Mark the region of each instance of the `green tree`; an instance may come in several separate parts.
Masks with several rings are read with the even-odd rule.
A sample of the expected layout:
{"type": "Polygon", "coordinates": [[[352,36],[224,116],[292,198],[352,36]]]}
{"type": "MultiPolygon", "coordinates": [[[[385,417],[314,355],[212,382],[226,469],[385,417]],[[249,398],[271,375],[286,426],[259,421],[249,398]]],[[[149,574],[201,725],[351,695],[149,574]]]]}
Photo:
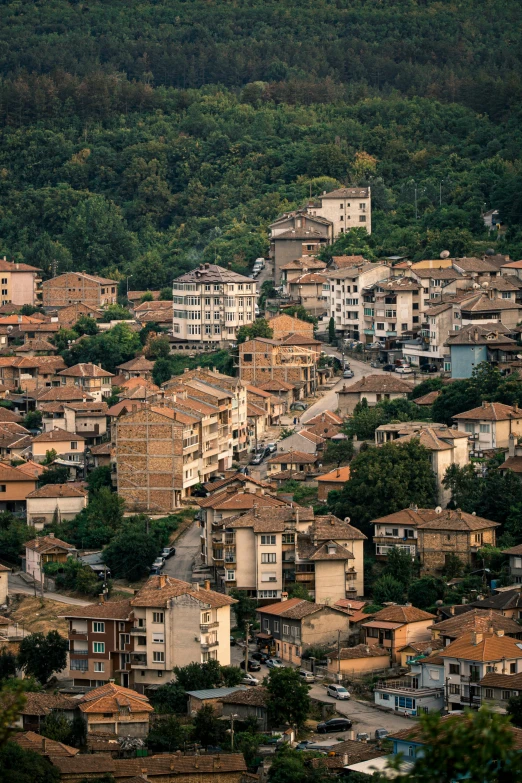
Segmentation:
{"type": "Polygon", "coordinates": [[[310,708],[310,699],[308,693],[308,686],[301,679],[297,670],[286,667],[278,669],[271,669],[266,686],[268,693],[267,709],[270,719],[279,724],[284,723],[301,727],[307,719],[310,708]]]}
{"type": "Polygon", "coordinates": [[[323,454],[323,462],[326,464],[334,464],[338,467],[349,462],[353,456],[354,452],[353,442],[347,439],[335,442],[336,441],[329,440],[323,454]]]}
{"type": "Polygon", "coordinates": [[[116,534],[102,552],[102,558],[109,568],[113,577],[122,578],[132,582],[136,581],[147,575],[157,554],[158,548],[156,540],[148,534],[142,525],[133,525],[129,524],[116,534]]]}
{"type": "Polygon", "coordinates": [[[418,608],[426,610],[434,606],[437,600],[443,599],[445,586],[441,580],[431,576],[425,576],[411,582],[408,589],[408,600],[418,608]]]}
{"type": "Polygon", "coordinates": [[[173,292],[172,287],[165,287],[160,290],[159,296],[159,300],[162,301],[172,301],[173,297],[173,292]]]}
{"type": "Polygon", "coordinates": [[[158,753],[172,753],[178,749],[183,747],[187,737],[187,732],[185,727],[175,715],[167,715],[152,723],[146,740],[147,746],[151,751],[158,753]]]}
{"type": "Polygon", "coordinates": [[[175,682],[170,682],[160,687],[150,695],[150,700],[156,712],[161,714],[178,713],[185,713],[187,709],[187,695],[184,687],[175,682]]]}
{"type": "Polygon", "coordinates": [[[288,593],[289,597],[294,598],[299,598],[303,600],[312,601],[313,600],[309,592],[303,583],[296,582],[290,585],[288,589],[288,593]]]}
{"type": "Polygon", "coordinates": [[[513,725],[519,728],[522,728],[522,696],[511,696],[508,701],[508,705],[506,709],[507,714],[510,718],[513,725]]]}
{"type": "Polygon", "coordinates": [[[58,769],[45,757],[34,752],[21,748],[16,742],[8,742],[0,751],[0,778],[3,783],[59,783],[60,777],[58,769]]]}
{"type": "Polygon", "coordinates": [[[156,359],[152,372],[152,377],[155,384],[159,386],[168,381],[173,376],[171,362],[169,358],[161,357],[156,359]]]}
{"type": "Polygon", "coordinates": [[[23,638],[20,643],[18,657],[18,666],[23,669],[26,676],[34,676],[42,685],[46,684],[54,672],[60,672],[65,668],[67,661],[68,641],[57,632],[53,630],[46,635],[40,632],[31,634],[23,638]]]}
{"type": "Polygon", "coordinates": [[[257,617],[257,604],[255,600],[249,597],[247,592],[234,588],[230,591],[230,595],[238,602],[232,607],[236,618],[236,626],[243,631],[244,626],[247,621],[251,623],[255,622],[257,617]]]}
{"type": "Polygon", "coordinates": [[[463,564],[460,558],[454,553],[451,552],[445,555],[445,562],[443,571],[445,578],[449,580],[460,577],[462,573],[463,569],[463,564]]]}
{"type": "Polygon", "coordinates": [[[12,563],[18,564],[20,560],[20,556],[25,542],[35,537],[35,530],[18,519],[8,512],[0,512],[0,558],[4,559],[12,563]]]}
{"type": "Polygon", "coordinates": [[[58,454],[56,450],[52,448],[53,449],[47,450],[46,449],[46,454],[44,459],[42,462],[43,465],[51,465],[57,458],[58,454]]]}
{"type": "Polygon", "coordinates": [[[403,603],[405,592],[405,585],[389,574],[385,574],[375,581],[373,588],[373,601],[377,604],[381,605],[388,602],[403,603]]]}
{"type": "Polygon", "coordinates": [[[239,327],[237,334],[237,345],[256,337],[269,338],[273,338],[273,331],[266,319],[262,318],[258,318],[251,324],[239,327]]]}
{"type": "Polygon", "coordinates": [[[42,415],[41,411],[29,411],[25,416],[23,420],[23,426],[27,429],[32,430],[41,428],[42,424],[42,415]]]}
{"type": "Polygon", "coordinates": [[[240,684],[244,676],[243,672],[239,667],[230,665],[228,666],[222,666],[220,671],[221,675],[221,680],[225,688],[226,687],[233,687],[240,684]]]}
{"type": "Polygon", "coordinates": [[[104,488],[108,488],[112,490],[112,472],[110,466],[99,466],[93,469],[87,476],[87,485],[90,493],[92,494],[97,492],[104,488]]]}
{"type": "Polygon", "coordinates": [[[336,337],[335,320],[333,316],[329,319],[328,328],[328,340],[331,345],[337,344],[336,343],[336,337]]]}
{"type": "Polygon", "coordinates": [[[81,336],[86,335],[92,336],[99,333],[99,329],[95,319],[89,316],[81,315],[76,322],[73,327],[73,331],[81,336]]]}
{"type": "Polygon", "coordinates": [[[414,575],[414,565],[411,554],[407,551],[397,546],[394,546],[389,549],[386,562],[383,573],[392,577],[401,583],[407,591],[414,575]]]}
{"type": "Polygon", "coordinates": [[[16,677],[17,665],[16,656],[10,651],[3,648],[0,652],[0,688],[2,687],[5,681],[16,677]]]}
{"type": "Polygon", "coordinates": [[[69,469],[65,466],[55,465],[42,473],[38,479],[38,486],[39,488],[48,484],[64,484],[68,482],[69,478],[69,469]]]}
{"type": "Polygon", "coordinates": [[[209,689],[217,686],[222,682],[221,667],[218,661],[211,660],[205,663],[198,663],[194,662],[183,667],[174,667],[173,671],[176,677],[176,683],[186,691],[192,690],[209,689]]]}
{"type": "Polygon", "coordinates": [[[192,735],[193,739],[204,747],[211,745],[215,746],[220,744],[225,739],[226,733],[226,724],[218,718],[212,705],[206,705],[198,710],[193,722],[193,726],[192,735]]]}
{"type": "Polygon", "coordinates": [[[68,720],[64,715],[54,712],[50,712],[41,723],[40,732],[44,737],[66,744],[71,744],[72,734],[72,721],[68,720]]]}
{"type": "Polygon", "coordinates": [[[151,339],[147,342],[145,352],[148,359],[152,360],[156,360],[160,358],[168,358],[170,355],[170,344],[167,336],[158,336],[151,339]]]}

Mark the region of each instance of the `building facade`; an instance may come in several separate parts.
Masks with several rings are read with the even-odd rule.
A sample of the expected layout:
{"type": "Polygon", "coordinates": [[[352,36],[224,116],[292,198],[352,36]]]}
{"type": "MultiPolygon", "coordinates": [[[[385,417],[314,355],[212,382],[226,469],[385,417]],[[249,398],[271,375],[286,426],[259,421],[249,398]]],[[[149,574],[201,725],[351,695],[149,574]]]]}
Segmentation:
{"type": "Polygon", "coordinates": [[[117,303],[118,284],[116,281],[82,273],[70,272],[49,279],[42,283],[43,306],[50,308],[59,308],[68,306],[76,302],[80,302],[93,308],[97,308],[117,303]]]}

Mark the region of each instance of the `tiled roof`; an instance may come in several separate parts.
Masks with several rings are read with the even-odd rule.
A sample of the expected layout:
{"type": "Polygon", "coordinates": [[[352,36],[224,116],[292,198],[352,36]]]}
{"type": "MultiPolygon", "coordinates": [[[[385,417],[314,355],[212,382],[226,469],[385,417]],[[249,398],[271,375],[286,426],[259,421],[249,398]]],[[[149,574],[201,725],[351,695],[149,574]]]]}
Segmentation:
{"type": "Polygon", "coordinates": [[[321,239],[326,239],[326,232],[321,231],[321,232],[311,229],[290,229],[279,234],[272,238],[272,241],[276,240],[278,241],[282,239],[285,240],[321,239]]]}
{"type": "Polygon", "coordinates": [[[518,474],[522,473],[522,457],[508,457],[500,466],[499,464],[499,469],[508,470],[518,474]]]}
{"type": "Polygon", "coordinates": [[[427,641],[414,641],[409,643],[403,647],[399,648],[398,651],[399,652],[403,650],[410,649],[418,654],[423,653],[429,653],[434,650],[439,650],[443,648],[444,644],[442,639],[431,639],[427,641]]]}
{"type": "Polygon", "coordinates": [[[309,463],[314,464],[317,460],[317,456],[297,451],[292,451],[290,452],[285,452],[277,454],[267,460],[267,464],[278,464],[285,463],[292,464],[303,463],[301,464],[309,463]]]}
{"type": "Polygon", "coordinates": [[[147,301],[143,302],[136,306],[134,312],[139,314],[150,311],[155,312],[163,310],[168,310],[171,318],[172,318],[173,302],[172,300],[155,300],[151,301],[147,301]]]}
{"type": "Polygon", "coordinates": [[[310,256],[311,257],[302,257],[289,262],[281,267],[281,270],[289,270],[310,269],[326,269],[326,263],[314,258],[310,256]]]}
{"type": "Polygon", "coordinates": [[[326,410],[321,413],[306,421],[306,427],[328,423],[333,425],[338,426],[342,425],[344,420],[340,416],[330,410],[326,410]]]}
{"type": "Polygon", "coordinates": [[[170,599],[183,595],[189,595],[204,604],[217,608],[234,604],[236,600],[226,595],[214,591],[196,587],[186,582],[167,575],[151,576],[145,584],[131,600],[131,606],[142,606],[163,607],[167,606],[170,599]]]}
{"type": "Polygon", "coordinates": [[[451,449],[454,445],[453,443],[449,443],[439,437],[438,436],[437,431],[429,427],[424,427],[419,431],[407,433],[397,438],[394,442],[398,444],[408,443],[414,440],[416,440],[424,447],[432,451],[441,451],[451,449]]]}
{"type": "Polygon", "coordinates": [[[9,740],[13,741],[23,749],[31,751],[41,755],[64,758],[74,758],[79,754],[79,750],[63,743],[46,738],[35,732],[30,731],[28,732],[16,733],[11,736],[9,740]]]}
{"type": "Polygon", "coordinates": [[[252,279],[217,265],[209,264],[201,264],[199,267],[174,279],[175,283],[187,282],[192,283],[246,283],[256,285],[252,279]]]}
{"type": "Polygon", "coordinates": [[[254,533],[275,532],[283,532],[288,526],[288,522],[295,522],[297,517],[301,521],[313,521],[314,515],[312,508],[298,506],[294,503],[293,506],[285,506],[278,508],[263,508],[253,509],[238,517],[228,520],[227,518],[227,527],[232,529],[248,527],[253,529],[254,533]]]}
{"type": "Polygon", "coordinates": [[[454,260],[454,265],[466,272],[498,272],[498,267],[495,265],[484,259],[474,257],[470,258],[465,257],[463,258],[458,258],[454,260]]]}
{"type": "Polygon", "coordinates": [[[251,476],[240,473],[236,473],[224,479],[213,482],[208,482],[203,485],[206,491],[213,493],[222,489],[232,483],[239,482],[243,484],[251,483],[262,488],[269,488],[270,486],[268,483],[262,482],[256,479],[251,476]]]}
{"type": "Polygon", "coordinates": [[[46,442],[78,441],[85,441],[85,437],[82,434],[72,433],[60,428],[56,428],[50,431],[41,433],[32,440],[37,443],[46,442]]]}
{"type": "Polygon", "coordinates": [[[360,644],[350,648],[341,648],[338,656],[337,652],[329,654],[328,657],[334,660],[340,659],[344,660],[378,657],[385,656],[389,657],[390,653],[390,650],[378,645],[373,645],[369,646],[364,644],[360,644]]]}
{"type": "Polygon", "coordinates": [[[355,559],[353,554],[343,546],[333,540],[329,540],[317,548],[315,552],[309,557],[309,560],[314,561],[344,560],[355,559]]]}
{"type": "Polygon", "coordinates": [[[74,546],[51,535],[46,536],[42,536],[25,543],[25,548],[41,553],[45,552],[56,547],[68,550],[73,550],[74,546]]]}
{"type": "Polygon", "coordinates": [[[288,505],[283,501],[270,495],[245,491],[238,492],[236,487],[206,498],[200,498],[196,500],[199,506],[203,508],[211,508],[215,510],[234,510],[251,509],[255,507],[278,507],[288,505]]]}
{"type": "Polygon", "coordinates": [[[32,480],[36,481],[37,477],[33,474],[32,476],[24,470],[20,470],[0,461],[0,482],[7,482],[20,481],[27,482],[32,480]]]}
{"type": "Polygon", "coordinates": [[[23,345],[14,347],[13,349],[16,354],[21,353],[32,351],[39,351],[56,352],[57,350],[56,346],[55,346],[46,340],[42,339],[36,339],[32,340],[29,340],[25,343],[23,345]]]}
{"type": "Polygon", "coordinates": [[[318,541],[327,541],[333,539],[338,540],[366,540],[366,536],[362,532],[345,521],[331,514],[323,516],[316,516],[312,528],[312,534],[316,537],[318,541]]]}
{"type": "Polygon", "coordinates": [[[94,364],[90,363],[80,363],[64,370],[57,374],[69,377],[95,378],[113,377],[113,374],[94,364]]]}
{"type": "Polygon", "coordinates": [[[371,375],[369,376],[363,376],[360,380],[349,386],[344,385],[338,392],[339,394],[348,393],[362,393],[367,392],[374,393],[408,393],[413,389],[412,385],[390,375],[371,375]]]}
{"type": "Polygon", "coordinates": [[[318,346],[322,344],[320,341],[316,340],[312,337],[308,337],[304,335],[295,333],[290,333],[280,338],[280,344],[285,345],[293,345],[300,346],[298,345],[309,346],[318,346]]]}
{"type": "Polygon", "coordinates": [[[87,492],[76,487],[65,484],[48,484],[28,494],[26,498],[83,498],[87,497],[87,492]]]}
{"type": "Polygon", "coordinates": [[[74,711],[77,706],[77,701],[66,695],[43,692],[27,692],[25,695],[25,703],[21,710],[21,715],[31,715],[46,716],[54,709],[74,711]]]}
{"type": "Polygon", "coordinates": [[[515,309],[521,309],[522,306],[509,299],[502,299],[496,298],[492,299],[486,294],[479,294],[471,298],[463,300],[461,304],[462,311],[481,312],[486,312],[491,311],[495,312],[500,310],[515,309]]]}
{"type": "MultiPolygon", "coordinates": [[[[329,752],[335,752],[335,757],[330,756],[312,759],[312,766],[319,769],[326,762],[327,769],[331,766],[329,762],[341,762],[341,766],[345,766],[344,761],[344,756],[348,755],[348,764],[352,765],[356,763],[378,757],[383,755],[383,749],[355,740],[344,740],[346,741],[337,742],[329,752]]],[[[333,768],[337,768],[337,764],[335,764],[333,768]]]]}
{"type": "Polygon", "coordinates": [[[458,510],[443,509],[439,513],[434,509],[420,509],[408,508],[377,519],[372,520],[372,524],[390,524],[394,523],[403,524],[421,529],[458,530],[473,531],[497,527],[498,523],[458,510]]]}
{"type": "Polygon", "coordinates": [[[517,545],[508,549],[504,550],[503,549],[503,554],[514,555],[522,555],[522,544],[517,545]]]}
{"type": "Polygon", "coordinates": [[[522,409],[496,402],[488,402],[484,401],[481,406],[452,416],[453,419],[474,420],[503,421],[513,419],[522,419],[522,409]]]}
{"type": "Polygon", "coordinates": [[[247,769],[243,754],[239,753],[221,753],[217,755],[204,754],[206,755],[184,756],[172,754],[165,754],[143,758],[114,759],[104,754],[84,754],[77,756],[73,759],[51,757],[52,764],[58,768],[63,777],[73,775],[78,778],[86,774],[90,775],[113,774],[116,779],[130,781],[145,779],[140,775],[145,771],[148,781],[158,776],[163,780],[179,775],[191,775],[200,777],[214,773],[218,776],[233,772],[246,773],[247,769]]]}
{"type": "Polygon", "coordinates": [[[438,390],[434,390],[420,397],[413,400],[414,403],[418,405],[432,405],[439,396],[441,392],[438,390]]]}
{"type": "Polygon", "coordinates": [[[334,263],[338,269],[342,269],[347,267],[351,267],[363,264],[368,264],[369,262],[361,255],[344,255],[342,256],[333,256],[330,263],[333,268],[334,263]]]}
{"type": "Polygon", "coordinates": [[[96,455],[111,455],[111,444],[109,441],[90,447],[91,454],[96,455]]]}
{"type": "Polygon", "coordinates": [[[107,601],[85,606],[71,606],[68,611],[59,617],[74,618],[110,619],[119,620],[128,620],[133,610],[129,599],[115,601],[107,601]]]}
{"type": "Polygon", "coordinates": [[[85,401],[94,401],[93,397],[78,387],[72,385],[66,385],[48,388],[36,396],[39,402],[68,401],[84,400],[85,401]]]}
{"type": "MultiPolygon", "coordinates": [[[[456,658],[477,661],[496,661],[505,658],[522,658],[522,651],[517,640],[508,636],[500,636],[495,633],[486,633],[475,635],[475,631],[463,635],[444,648],[439,655],[444,658],[456,658]]],[[[466,615],[461,618],[465,619],[466,615]]]]}
{"type": "Polygon", "coordinates": [[[262,614],[269,614],[274,616],[283,617],[290,619],[299,620],[311,614],[313,614],[323,609],[324,605],[318,604],[299,598],[291,598],[284,601],[261,607],[257,611],[262,614]]]}
{"type": "Polygon", "coordinates": [[[298,432],[299,435],[317,446],[318,445],[325,442],[324,438],[318,435],[313,432],[306,429],[303,429],[298,432]]]}
{"type": "Polygon", "coordinates": [[[369,189],[360,187],[344,188],[340,188],[329,192],[318,197],[320,200],[332,198],[369,198],[369,189]]]}
{"type": "Polygon", "coordinates": [[[416,268],[411,270],[415,275],[421,278],[430,278],[444,280],[453,280],[461,278],[463,276],[457,270],[450,268],[416,268]]]}
{"type": "Polygon", "coordinates": [[[384,608],[372,615],[371,620],[404,624],[436,619],[434,615],[426,612],[413,606],[392,605],[384,608]]]}
{"type": "Polygon", "coordinates": [[[519,590],[513,589],[515,590],[500,591],[497,595],[478,601],[472,603],[473,606],[484,609],[489,608],[500,610],[512,609],[517,608],[522,608],[522,595],[519,590]]]}
{"type": "Polygon", "coordinates": [[[8,422],[19,423],[23,421],[23,417],[19,414],[4,407],[0,407],[0,423],[8,422]]]}
{"type": "Polygon", "coordinates": [[[77,702],[81,711],[88,714],[113,713],[118,713],[122,707],[128,708],[130,713],[154,712],[154,708],[150,705],[149,700],[146,696],[128,688],[116,685],[115,683],[108,683],[93,690],[81,697],[77,702]]]}
{"type": "Polygon", "coordinates": [[[522,673],[514,674],[513,675],[496,673],[488,673],[480,680],[479,684],[483,687],[498,688],[516,690],[522,690],[522,673]]]}
{"type": "Polygon", "coordinates": [[[513,261],[507,262],[502,265],[503,268],[507,268],[522,269],[522,260],[518,260],[520,261],[513,261]]]}
{"type": "Polygon", "coordinates": [[[316,424],[310,425],[306,422],[306,431],[319,436],[324,439],[328,440],[334,437],[339,434],[341,430],[339,426],[330,422],[326,423],[321,422],[316,424]]]}
{"type": "Polygon", "coordinates": [[[491,345],[495,347],[502,346],[508,347],[516,345],[516,341],[507,336],[502,329],[501,331],[493,325],[480,326],[475,324],[471,324],[464,327],[457,332],[451,334],[446,338],[445,345],[449,346],[458,345],[491,345]]]}
{"type": "Polygon", "coordinates": [[[326,283],[327,279],[326,276],[316,272],[316,273],[307,272],[295,278],[288,280],[289,285],[297,285],[317,283],[321,284],[326,283]]]}
{"type": "Polygon", "coordinates": [[[439,623],[435,623],[432,627],[434,631],[438,631],[441,635],[456,639],[471,631],[486,632],[490,629],[494,631],[501,630],[508,636],[522,635],[522,626],[513,620],[504,616],[498,612],[491,609],[483,609],[476,608],[462,615],[452,617],[439,623]]]}
{"type": "Polygon", "coordinates": [[[236,690],[235,692],[221,698],[220,701],[224,704],[231,704],[248,705],[262,707],[266,706],[268,699],[268,692],[266,688],[262,686],[252,687],[246,690],[236,690]]]}
{"type": "Polygon", "coordinates": [[[107,416],[115,417],[120,416],[123,412],[123,414],[128,413],[139,410],[144,407],[144,404],[139,401],[131,401],[127,399],[122,399],[117,403],[110,407],[107,412],[107,416]]]}

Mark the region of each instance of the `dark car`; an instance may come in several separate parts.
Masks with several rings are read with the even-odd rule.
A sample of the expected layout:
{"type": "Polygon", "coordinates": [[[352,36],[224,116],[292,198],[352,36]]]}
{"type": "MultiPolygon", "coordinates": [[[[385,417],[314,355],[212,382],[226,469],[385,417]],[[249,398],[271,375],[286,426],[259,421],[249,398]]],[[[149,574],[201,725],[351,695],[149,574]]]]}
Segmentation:
{"type": "Polygon", "coordinates": [[[327,721],[318,724],[316,729],[318,733],[325,733],[341,731],[345,731],[351,729],[352,725],[352,721],[346,718],[334,718],[327,721]]]}
{"type": "Polygon", "coordinates": [[[390,372],[395,372],[395,365],[389,364],[385,364],[382,369],[385,371],[390,372]]]}
{"type": "Polygon", "coordinates": [[[249,464],[252,465],[260,465],[263,461],[265,455],[264,451],[259,453],[255,453],[253,457],[251,459],[249,464]]]}
{"type": "Polygon", "coordinates": [[[438,371],[438,367],[434,364],[426,364],[428,365],[424,365],[420,368],[421,372],[426,373],[434,373],[438,371]]]}
{"type": "MultiPolygon", "coordinates": [[[[259,671],[261,670],[261,666],[259,662],[255,660],[249,659],[248,664],[248,671],[259,671]]],[[[245,662],[243,659],[240,663],[240,668],[245,669],[245,662]]]]}
{"type": "Polygon", "coordinates": [[[270,657],[268,654],[261,652],[253,652],[251,656],[252,659],[260,662],[261,663],[265,663],[268,659],[270,657]]]}

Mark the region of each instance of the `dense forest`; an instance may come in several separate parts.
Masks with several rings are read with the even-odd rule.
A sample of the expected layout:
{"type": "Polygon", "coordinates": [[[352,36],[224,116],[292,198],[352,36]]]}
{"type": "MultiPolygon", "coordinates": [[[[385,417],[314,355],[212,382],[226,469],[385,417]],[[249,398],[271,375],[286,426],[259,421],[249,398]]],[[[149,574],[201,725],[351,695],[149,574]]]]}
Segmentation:
{"type": "Polygon", "coordinates": [[[132,288],[160,288],[202,259],[244,268],[267,250],[267,224],[281,211],[339,184],[372,185],[374,234],[367,238],[358,231],[344,239],[344,249],[376,256],[409,253],[414,259],[436,256],[445,249],[456,255],[479,253],[489,247],[522,258],[522,9],[516,0],[481,2],[474,0],[337,0],[333,2],[182,2],[122,0],[83,2],[13,0],[0,5],[0,134],[0,253],[37,265],[48,275],[54,264],[59,272],[73,268],[122,277],[132,275],[132,288]],[[480,214],[491,207],[499,208],[508,228],[502,236],[489,237],[480,214]]]}

